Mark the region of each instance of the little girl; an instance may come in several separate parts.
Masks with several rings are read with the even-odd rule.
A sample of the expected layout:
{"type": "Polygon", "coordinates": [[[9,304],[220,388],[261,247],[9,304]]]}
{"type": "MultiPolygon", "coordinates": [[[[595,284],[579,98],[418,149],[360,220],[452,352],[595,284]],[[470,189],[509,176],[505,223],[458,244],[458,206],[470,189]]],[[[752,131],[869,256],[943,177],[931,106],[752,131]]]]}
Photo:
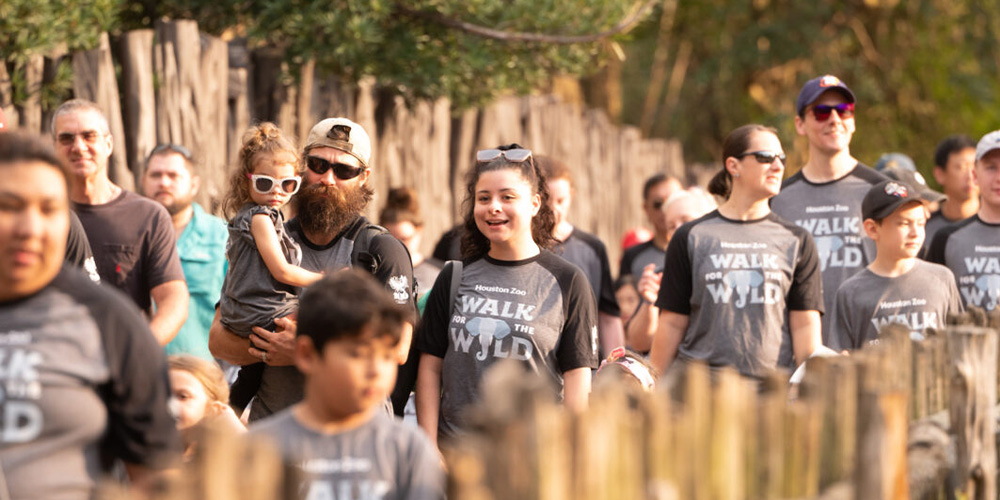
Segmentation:
{"type": "MultiPolygon", "coordinates": [[[[283,216],[280,210],[299,189],[301,178],[297,173],[299,162],[295,148],[276,125],[266,122],[250,128],[244,135],[239,156],[239,164],[230,181],[230,190],[222,204],[226,217],[232,216],[228,224],[229,236],[227,247],[228,269],[223,285],[220,303],[220,322],[234,333],[249,338],[253,325],[274,331],[274,320],[294,313],[297,307],[297,288],[306,286],[319,279],[322,275],[300,268],[301,250],[285,231],[283,216]]],[[[231,403],[241,410],[258,390],[265,363],[256,363],[242,368],[232,389],[231,403]]],[[[266,352],[262,358],[267,361],[266,352]]]]}

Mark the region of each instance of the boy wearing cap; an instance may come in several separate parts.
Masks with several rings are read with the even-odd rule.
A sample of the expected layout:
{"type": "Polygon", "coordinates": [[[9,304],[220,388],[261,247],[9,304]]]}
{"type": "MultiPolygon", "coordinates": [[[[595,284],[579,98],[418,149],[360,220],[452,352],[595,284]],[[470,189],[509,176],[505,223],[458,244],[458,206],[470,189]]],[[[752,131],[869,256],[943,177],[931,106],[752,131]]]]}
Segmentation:
{"type": "Polygon", "coordinates": [[[966,307],[977,306],[989,311],[996,309],[1000,298],[1000,129],[984,135],[976,147],[974,176],[980,192],[980,205],[976,215],[957,223],[939,230],[935,236],[927,256],[929,261],[945,265],[953,272],[966,307]]]}
{"type": "MultiPolygon", "coordinates": [[[[772,199],[771,208],[776,214],[808,230],[815,240],[821,264],[825,310],[833,311],[833,300],[839,287],[844,281],[869,264],[874,259],[874,244],[865,237],[862,225],[861,202],[871,186],[887,179],[851,156],[849,147],[855,128],[855,96],[845,83],[830,74],[807,81],[797,97],[795,125],[798,134],[807,137],[809,150],[808,160],[799,172],[784,181],[780,193],[772,199]]],[[[829,325],[831,314],[823,315],[823,344],[833,346],[829,325]]],[[[791,349],[784,349],[781,358],[783,365],[791,361],[791,349]]]]}
{"type": "Polygon", "coordinates": [[[948,314],[960,312],[962,308],[954,278],[946,267],[917,259],[923,243],[928,203],[912,185],[900,181],[888,180],[875,185],[868,192],[862,202],[863,226],[867,236],[874,241],[877,249],[875,259],[866,268],[844,281],[835,296],[831,330],[836,348],[852,350],[879,343],[879,330],[888,323],[899,323],[907,326],[915,337],[921,338],[924,328],[941,328],[948,314]]]}

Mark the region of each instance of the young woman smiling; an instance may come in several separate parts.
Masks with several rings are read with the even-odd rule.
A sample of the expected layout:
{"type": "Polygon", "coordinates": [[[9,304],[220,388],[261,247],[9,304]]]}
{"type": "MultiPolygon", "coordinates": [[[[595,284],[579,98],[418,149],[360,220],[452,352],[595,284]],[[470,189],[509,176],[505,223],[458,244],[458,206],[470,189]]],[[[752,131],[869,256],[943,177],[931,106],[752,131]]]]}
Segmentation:
{"type": "Polygon", "coordinates": [[[652,344],[651,361],[662,374],[675,358],[704,361],[713,367],[732,366],[746,376],[760,376],[779,365],[779,356],[794,357],[800,363],[820,348],[820,316],[823,306],[820,266],[814,241],[807,231],[771,213],[768,201],[779,192],[783,176],[785,154],[774,129],[758,125],[745,125],[731,132],[723,143],[723,168],[710,182],[709,191],[727,200],[716,210],[684,225],[674,234],[667,251],[663,280],[656,304],[660,309],[659,325],[652,344]]]}
{"type": "Polygon", "coordinates": [[[596,299],[582,271],[545,249],[552,243],[553,214],[549,206],[545,178],[533,161],[531,151],[515,145],[479,151],[467,184],[462,265],[454,295],[452,278],[457,266],[447,265],[433,286],[415,342],[422,353],[417,384],[417,417],[422,428],[436,441],[439,433],[445,438],[454,436],[464,425],[460,413],[477,399],[479,384],[486,370],[498,360],[513,359],[524,364],[526,369],[550,380],[569,408],[579,409],[586,405],[591,383],[591,370],[597,366],[596,339],[596,299]]]}

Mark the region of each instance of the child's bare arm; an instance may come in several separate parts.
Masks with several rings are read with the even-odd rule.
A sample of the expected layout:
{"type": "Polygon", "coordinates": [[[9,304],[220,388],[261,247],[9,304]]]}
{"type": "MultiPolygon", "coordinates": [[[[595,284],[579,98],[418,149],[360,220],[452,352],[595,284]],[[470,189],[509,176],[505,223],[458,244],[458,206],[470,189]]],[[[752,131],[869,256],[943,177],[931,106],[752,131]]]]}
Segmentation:
{"type": "Polygon", "coordinates": [[[273,277],[280,282],[293,286],[304,287],[320,279],[322,275],[288,263],[283,254],[281,248],[273,222],[266,214],[255,214],[251,220],[251,232],[258,250],[266,266],[273,277]]]}

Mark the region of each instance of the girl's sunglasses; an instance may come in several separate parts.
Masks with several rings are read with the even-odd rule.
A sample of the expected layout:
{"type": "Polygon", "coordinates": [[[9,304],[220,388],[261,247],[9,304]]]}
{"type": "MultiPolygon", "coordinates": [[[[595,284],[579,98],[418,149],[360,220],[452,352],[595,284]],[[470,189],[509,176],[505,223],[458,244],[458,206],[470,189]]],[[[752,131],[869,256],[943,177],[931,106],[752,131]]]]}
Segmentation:
{"type": "Polygon", "coordinates": [[[738,156],[739,160],[747,156],[754,156],[757,162],[764,164],[770,164],[779,159],[784,164],[786,160],[786,155],[783,153],[778,153],[770,151],[755,151],[744,153],[738,156]]]}
{"type": "Polygon", "coordinates": [[[270,194],[276,187],[280,186],[281,191],[289,195],[295,194],[299,189],[301,181],[301,177],[297,176],[289,177],[278,179],[265,175],[259,174],[246,174],[249,179],[251,179],[251,184],[255,192],[262,194],[270,194]]]}
{"type": "Polygon", "coordinates": [[[833,110],[835,110],[841,119],[846,119],[854,116],[855,103],[842,103],[833,106],[827,105],[816,105],[812,107],[812,112],[816,120],[820,122],[824,122],[830,118],[833,110]]]}
{"type": "Polygon", "coordinates": [[[306,164],[309,169],[319,175],[325,175],[332,167],[334,175],[339,179],[344,180],[349,180],[358,176],[365,170],[364,167],[358,167],[349,165],[342,163],[334,163],[322,158],[311,156],[306,156],[306,164]]]}
{"type": "Polygon", "coordinates": [[[513,149],[507,150],[491,149],[477,151],[476,159],[478,163],[488,163],[502,156],[509,162],[518,163],[529,161],[532,157],[532,152],[527,149],[513,149]]]}

